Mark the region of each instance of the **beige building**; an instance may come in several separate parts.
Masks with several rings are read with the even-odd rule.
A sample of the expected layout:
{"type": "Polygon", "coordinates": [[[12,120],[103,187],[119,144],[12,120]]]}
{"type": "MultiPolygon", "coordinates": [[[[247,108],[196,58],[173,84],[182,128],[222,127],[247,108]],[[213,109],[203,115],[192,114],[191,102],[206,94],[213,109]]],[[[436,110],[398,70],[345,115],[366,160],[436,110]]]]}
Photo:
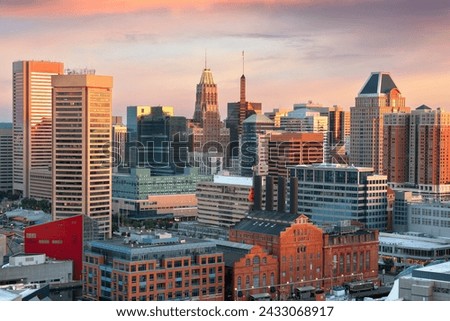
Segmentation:
{"type": "Polygon", "coordinates": [[[111,131],[112,101],[112,77],[89,74],[72,74],[52,77],[53,93],[53,158],[52,162],[53,190],[52,212],[54,220],[81,214],[89,216],[98,223],[100,233],[106,238],[111,237],[111,157],[110,153],[111,131]]]}
{"type": "Polygon", "coordinates": [[[0,123],[0,191],[12,191],[13,179],[13,146],[12,123],[0,123]]]}
{"type": "Polygon", "coordinates": [[[252,188],[252,178],[248,177],[226,176],[214,175],[214,182],[200,182],[197,186],[197,191],[196,193],[198,205],[198,222],[200,223],[223,227],[230,227],[240,221],[248,212],[252,204],[249,199],[250,191],[252,188]]]}
{"type": "Polygon", "coordinates": [[[409,107],[405,107],[405,99],[393,81],[389,73],[383,72],[373,72],[362,88],[355,100],[355,106],[350,108],[351,116],[350,157],[350,164],[360,167],[373,167],[375,173],[383,174],[383,160],[384,156],[383,149],[384,116],[386,113],[399,112],[409,112],[409,107]]]}
{"type": "Polygon", "coordinates": [[[13,190],[21,192],[23,197],[30,197],[30,170],[37,168],[46,168],[51,164],[52,144],[52,88],[51,79],[52,75],[59,75],[64,73],[64,64],[59,62],[37,61],[18,61],[13,63],[13,179],[13,190]]]}

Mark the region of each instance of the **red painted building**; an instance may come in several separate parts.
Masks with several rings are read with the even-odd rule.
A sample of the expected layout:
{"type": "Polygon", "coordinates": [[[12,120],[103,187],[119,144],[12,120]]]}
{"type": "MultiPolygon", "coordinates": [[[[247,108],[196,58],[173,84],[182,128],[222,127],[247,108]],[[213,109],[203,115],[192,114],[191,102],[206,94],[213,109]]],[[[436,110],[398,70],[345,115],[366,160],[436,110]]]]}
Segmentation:
{"type": "Polygon", "coordinates": [[[83,237],[84,233],[83,222],[83,214],[65,219],[28,227],[25,229],[24,238],[24,249],[25,253],[45,253],[48,257],[60,260],[73,260],[73,280],[81,280],[82,276],[83,248],[83,237]]]}

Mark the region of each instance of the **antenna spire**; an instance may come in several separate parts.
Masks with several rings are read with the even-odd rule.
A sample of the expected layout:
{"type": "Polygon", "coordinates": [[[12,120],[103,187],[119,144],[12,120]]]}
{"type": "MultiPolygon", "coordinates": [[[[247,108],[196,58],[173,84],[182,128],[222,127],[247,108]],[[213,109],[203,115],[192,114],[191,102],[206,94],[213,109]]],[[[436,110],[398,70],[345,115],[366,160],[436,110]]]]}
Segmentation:
{"type": "Polygon", "coordinates": [[[207,50],[205,47],[205,69],[207,69],[207,50]]]}

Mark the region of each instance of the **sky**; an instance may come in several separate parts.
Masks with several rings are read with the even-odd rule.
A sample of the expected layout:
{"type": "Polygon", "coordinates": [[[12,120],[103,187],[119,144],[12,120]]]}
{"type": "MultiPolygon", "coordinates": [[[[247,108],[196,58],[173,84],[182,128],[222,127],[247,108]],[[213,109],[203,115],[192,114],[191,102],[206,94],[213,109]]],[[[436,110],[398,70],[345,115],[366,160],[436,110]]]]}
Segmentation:
{"type": "Polygon", "coordinates": [[[165,0],[146,1],[142,0],[0,0],[0,121],[12,121],[12,62],[20,60],[46,60],[63,62],[66,68],[94,68],[97,74],[114,76],[113,114],[125,116],[127,105],[174,105],[176,115],[192,117],[195,103],[195,88],[206,65],[211,69],[218,91],[219,106],[222,118],[226,118],[226,104],[239,100],[239,79],[243,72],[242,51],[246,52],[244,72],[247,80],[247,100],[262,103],[264,112],[277,108],[292,108],[293,104],[311,101],[328,106],[339,105],[346,109],[354,105],[354,99],[371,73],[375,71],[388,71],[410,107],[415,108],[421,104],[450,110],[450,5],[448,0],[425,1],[421,0],[249,0],[245,1],[205,0],[185,1],[165,0]]]}

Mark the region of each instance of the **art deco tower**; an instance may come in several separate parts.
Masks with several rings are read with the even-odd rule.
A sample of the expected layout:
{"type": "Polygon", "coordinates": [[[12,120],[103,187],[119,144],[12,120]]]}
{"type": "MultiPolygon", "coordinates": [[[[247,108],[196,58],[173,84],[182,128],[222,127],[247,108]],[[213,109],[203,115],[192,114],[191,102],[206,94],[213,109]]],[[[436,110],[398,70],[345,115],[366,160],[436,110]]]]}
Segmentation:
{"type": "Polygon", "coordinates": [[[14,191],[21,192],[23,197],[30,197],[30,174],[32,170],[48,168],[51,164],[52,138],[52,98],[51,75],[63,74],[64,70],[64,64],[59,62],[35,61],[18,61],[13,63],[13,183],[13,187],[14,191]]]}
{"type": "Polygon", "coordinates": [[[379,174],[383,173],[383,132],[384,114],[395,112],[409,112],[410,108],[405,106],[405,99],[393,81],[389,73],[383,72],[373,72],[362,88],[355,100],[355,107],[351,107],[350,164],[360,167],[373,167],[375,173],[379,174]]]}
{"type": "Polygon", "coordinates": [[[197,85],[196,92],[196,98],[195,109],[193,118],[194,122],[200,124],[201,127],[204,127],[203,123],[206,112],[210,112],[219,113],[218,108],[218,103],[217,86],[214,82],[211,70],[207,68],[205,68],[202,73],[200,81],[197,85]]]}
{"type": "Polygon", "coordinates": [[[87,215],[98,223],[99,231],[105,238],[111,237],[112,230],[111,221],[111,157],[110,150],[111,146],[112,92],[112,77],[89,74],[72,74],[52,77],[53,93],[53,144],[52,173],[53,185],[52,212],[54,220],[81,214],[87,215]]]}

